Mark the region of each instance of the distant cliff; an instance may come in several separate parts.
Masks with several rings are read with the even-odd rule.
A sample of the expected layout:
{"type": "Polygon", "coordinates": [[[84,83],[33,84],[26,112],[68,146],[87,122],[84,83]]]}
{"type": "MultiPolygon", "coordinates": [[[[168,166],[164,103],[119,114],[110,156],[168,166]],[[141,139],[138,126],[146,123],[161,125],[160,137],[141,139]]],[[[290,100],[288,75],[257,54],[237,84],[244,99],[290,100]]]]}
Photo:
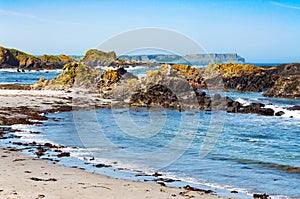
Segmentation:
{"type": "Polygon", "coordinates": [[[123,55],[118,57],[119,59],[126,60],[130,60],[140,62],[147,62],[168,63],[187,63],[199,65],[205,65],[210,63],[214,63],[241,62],[245,62],[244,58],[235,53],[228,53],[224,54],[193,54],[181,56],[177,55],[166,55],[162,54],[150,55],[123,55]]]}

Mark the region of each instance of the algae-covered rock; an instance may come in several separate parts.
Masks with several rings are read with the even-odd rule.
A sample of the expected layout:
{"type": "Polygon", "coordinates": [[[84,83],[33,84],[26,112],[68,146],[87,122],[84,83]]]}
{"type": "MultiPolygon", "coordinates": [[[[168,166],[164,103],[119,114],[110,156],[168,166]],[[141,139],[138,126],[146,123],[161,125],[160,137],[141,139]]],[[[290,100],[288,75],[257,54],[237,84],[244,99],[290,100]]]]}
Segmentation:
{"type": "Polygon", "coordinates": [[[43,69],[60,69],[67,63],[69,63],[73,61],[73,59],[68,57],[65,55],[54,56],[52,55],[45,55],[38,57],[34,56],[18,50],[5,48],[0,46],[0,68],[19,68],[31,70],[32,69],[38,70],[43,69]]]}
{"type": "Polygon", "coordinates": [[[101,72],[97,69],[89,67],[81,63],[77,62],[66,64],[63,68],[62,72],[56,77],[51,80],[46,80],[42,78],[35,84],[31,88],[38,89],[45,89],[62,90],[66,90],[70,88],[82,89],[91,91],[96,92],[101,92],[107,90],[111,90],[114,85],[118,83],[121,79],[123,75],[127,73],[127,72],[124,68],[120,68],[116,70],[109,69],[105,71],[101,72]]]}
{"type": "Polygon", "coordinates": [[[95,49],[91,49],[87,51],[81,61],[85,64],[92,67],[99,66],[106,66],[110,65],[110,63],[114,62],[116,59],[116,53],[113,51],[109,52],[105,52],[95,49]]]}
{"type": "Polygon", "coordinates": [[[222,77],[228,77],[239,76],[249,74],[255,72],[253,71],[258,71],[262,69],[263,68],[257,67],[251,64],[231,63],[223,63],[219,64],[217,63],[215,64],[210,64],[206,67],[205,72],[205,74],[206,78],[210,78],[215,76],[218,75],[222,75],[222,77]]]}
{"type": "Polygon", "coordinates": [[[70,62],[74,61],[74,59],[67,56],[63,54],[58,55],[60,56],[50,55],[45,55],[47,54],[43,55],[39,57],[37,57],[41,59],[41,61],[46,62],[70,62]]]}
{"type": "Polygon", "coordinates": [[[53,79],[47,82],[45,86],[46,89],[67,89],[73,87],[78,87],[93,90],[95,90],[97,84],[99,80],[100,82],[100,75],[101,77],[100,71],[91,68],[85,65],[76,62],[72,62],[74,63],[66,64],[63,68],[62,73],[53,79]]]}

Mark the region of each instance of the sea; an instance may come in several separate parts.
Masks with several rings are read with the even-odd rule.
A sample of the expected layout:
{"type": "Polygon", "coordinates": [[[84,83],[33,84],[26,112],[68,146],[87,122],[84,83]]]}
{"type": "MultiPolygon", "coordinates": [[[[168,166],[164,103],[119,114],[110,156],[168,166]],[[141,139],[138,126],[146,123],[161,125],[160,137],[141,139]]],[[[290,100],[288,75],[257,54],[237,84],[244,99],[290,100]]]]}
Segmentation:
{"type": "MultiPolygon", "coordinates": [[[[266,193],[272,198],[300,198],[300,111],[289,111],[288,108],[300,104],[300,99],[269,98],[263,96],[263,93],[242,93],[231,90],[220,94],[246,104],[253,102],[260,102],[266,104],[266,107],[285,112],[283,116],[264,116],[253,114],[245,114],[229,113],[222,111],[182,111],[165,109],[161,107],[149,108],[122,108],[73,111],[47,114],[49,119],[38,125],[13,125],[13,129],[22,130],[15,133],[21,137],[0,140],[0,146],[10,146],[13,141],[45,143],[49,142],[66,146],[65,151],[70,152],[71,157],[57,158],[50,152],[40,158],[50,158],[60,160],[56,163],[67,166],[82,168],[89,172],[93,172],[113,177],[138,181],[162,181],[151,174],[155,173],[159,174],[159,178],[174,179],[170,181],[163,181],[167,186],[182,187],[188,185],[199,188],[213,191],[217,195],[235,198],[253,198],[253,194],[257,193],[261,194],[266,193]],[[94,166],[98,164],[104,164],[100,168],[94,166]]],[[[0,84],[30,84],[35,82],[41,77],[49,80],[61,72],[59,71],[27,71],[23,73],[19,73],[13,70],[0,70],[0,84]]],[[[146,68],[130,68],[130,72],[140,77],[145,75],[146,68]]],[[[23,152],[31,156],[30,149],[23,152]]]]}

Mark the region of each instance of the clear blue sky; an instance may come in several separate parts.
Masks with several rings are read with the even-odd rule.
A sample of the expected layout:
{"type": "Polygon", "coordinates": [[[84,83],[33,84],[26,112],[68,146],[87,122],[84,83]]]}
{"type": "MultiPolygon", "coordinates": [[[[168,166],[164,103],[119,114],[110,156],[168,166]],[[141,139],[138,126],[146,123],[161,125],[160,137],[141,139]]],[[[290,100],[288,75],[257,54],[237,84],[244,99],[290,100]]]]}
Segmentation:
{"type": "Polygon", "coordinates": [[[223,53],[228,52],[235,52],[246,58],[250,62],[300,62],[300,1],[263,0],[249,1],[244,0],[214,1],[208,0],[196,1],[192,0],[180,1],[163,0],[151,1],[123,1],[109,0],[103,1],[63,0],[59,1],[51,0],[36,1],[30,0],[0,0],[0,45],[19,49],[34,54],[57,54],[61,53],[68,54],[83,54],[87,49],[96,47],[107,39],[122,32],[145,27],[151,27],[164,28],[177,31],[189,37],[201,45],[209,52],[223,53]]]}

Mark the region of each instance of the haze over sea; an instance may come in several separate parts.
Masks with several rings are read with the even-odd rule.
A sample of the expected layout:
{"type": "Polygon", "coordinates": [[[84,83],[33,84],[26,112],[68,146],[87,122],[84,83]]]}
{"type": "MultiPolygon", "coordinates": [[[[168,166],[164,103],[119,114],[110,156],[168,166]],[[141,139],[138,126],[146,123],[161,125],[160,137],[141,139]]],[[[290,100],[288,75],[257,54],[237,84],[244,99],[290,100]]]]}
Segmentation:
{"type": "MultiPolygon", "coordinates": [[[[266,98],[260,93],[239,93],[232,91],[222,94],[230,97],[244,104],[252,102],[261,102],[278,111],[283,109],[286,114],[280,117],[270,117],[251,114],[236,114],[224,113],[224,122],[215,146],[206,157],[202,158],[198,155],[210,128],[214,113],[209,111],[188,111],[180,112],[176,110],[159,109],[157,110],[142,108],[136,110],[128,108],[114,109],[101,109],[94,111],[75,112],[75,115],[81,115],[83,120],[88,119],[95,114],[98,128],[89,128],[84,135],[79,132],[81,122],[75,121],[74,112],[67,112],[48,114],[49,120],[40,125],[15,125],[14,128],[21,129],[22,140],[44,143],[49,142],[68,146],[66,150],[71,152],[71,157],[61,160],[60,164],[82,167],[88,171],[101,173],[114,177],[138,180],[151,180],[150,176],[134,176],[138,173],[153,173],[153,162],[149,159],[138,161],[131,156],[135,153],[142,154],[151,152],[155,153],[161,146],[168,145],[181,129],[185,134],[188,138],[190,132],[196,132],[192,144],[187,147],[182,156],[169,165],[157,171],[169,178],[181,180],[169,184],[173,186],[183,186],[188,183],[197,187],[211,189],[222,195],[243,198],[251,198],[253,193],[269,193],[274,199],[283,197],[300,198],[299,182],[300,178],[300,111],[287,111],[286,108],[300,104],[300,100],[266,98]],[[148,130],[156,132],[147,139],[133,136],[137,128],[142,131],[138,132],[147,135],[148,130]],[[96,168],[83,162],[102,163],[113,166],[109,168],[96,168]],[[188,121],[188,117],[197,118],[198,124],[181,124],[183,116],[188,121]],[[106,138],[114,145],[113,149],[102,141],[101,136],[106,138]],[[91,145],[82,136],[87,137],[91,136],[95,143],[91,145]],[[39,134],[30,134],[29,131],[42,132],[39,134]],[[89,160],[97,153],[96,160],[89,160]],[[124,122],[130,128],[123,129],[124,122]],[[231,191],[238,191],[240,194],[232,194],[231,191]],[[118,171],[114,168],[123,168],[118,171]]],[[[14,83],[17,79],[19,84],[27,84],[35,82],[40,77],[51,79],[60,71],[47,71],[18,73],[13,70],[0,70],[1,83],[14,83]]],[[[137,75],[144,75],[142,69],[130,69],[137,75]]],[[[9,141],[17,141],[15,139],[1,141],[1,145],[9,145],[9,141]]]]}

